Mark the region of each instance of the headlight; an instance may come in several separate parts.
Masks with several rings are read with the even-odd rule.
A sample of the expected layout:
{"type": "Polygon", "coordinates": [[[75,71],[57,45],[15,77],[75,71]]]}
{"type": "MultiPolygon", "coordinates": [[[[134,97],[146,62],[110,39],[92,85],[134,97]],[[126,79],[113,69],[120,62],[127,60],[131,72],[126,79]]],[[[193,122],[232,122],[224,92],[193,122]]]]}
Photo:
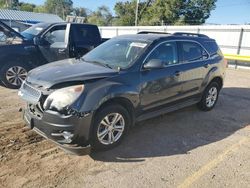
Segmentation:
{"type": "Polygon", "coordinates": [[[45,110],[55,108],[58,110],[61,110],[66,107],[74,103],[78,98],[84,90],[84,85],[78,85],[74,86],[68,87],[61,89],[59,89],[50,94],[45,101],[43,106],[45,110]]]}

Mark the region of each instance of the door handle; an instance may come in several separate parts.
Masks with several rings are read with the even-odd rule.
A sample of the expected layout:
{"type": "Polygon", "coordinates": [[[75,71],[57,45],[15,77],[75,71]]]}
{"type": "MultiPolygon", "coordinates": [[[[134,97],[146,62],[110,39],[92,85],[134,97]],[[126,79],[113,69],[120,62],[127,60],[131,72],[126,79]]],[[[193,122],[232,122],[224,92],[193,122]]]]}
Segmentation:
{"type": "Polygon", "coordinates": [[[58,53],[63,54],[66,52],[66,49],[60,49],[59,48],[58,53]]]}
{"type": "Polygon", "coordinates": [[[180,71],[176,71],[175,74],[175,76],[178,76],[176,77],[180,76],[181,72],[180,71]]]}
{"type": "Polygon", "coordinates": [[[209,65],[208,63],[204,65],[205,68],[209,68],[210,64],[209,65]]]}

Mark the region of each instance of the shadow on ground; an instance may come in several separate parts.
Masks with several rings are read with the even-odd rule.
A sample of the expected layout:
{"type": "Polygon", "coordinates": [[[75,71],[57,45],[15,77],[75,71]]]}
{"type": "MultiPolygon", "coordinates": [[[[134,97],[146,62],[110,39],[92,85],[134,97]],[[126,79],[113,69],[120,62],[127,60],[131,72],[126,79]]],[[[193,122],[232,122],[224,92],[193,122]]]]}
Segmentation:
{"type": "Polygon", "coordinates": [[[221,93],[219,100],[215,109],[209,112],[202,112],[197,109],[195,105],[181,110],[157,117],[153,119],[142,122],[131,129],[128,136],[123,141],[121,145],[111,150],[104,152],[94,153],[90,156],[95,160],[110,162],[140,162],[145,160],[145,158],[153,157],[168,156],[179,154],[187,154],[192,150],[198,147],[222,140],[233,134],[240,129],[250,124],[250,88],[224,88],[221,93]]]}

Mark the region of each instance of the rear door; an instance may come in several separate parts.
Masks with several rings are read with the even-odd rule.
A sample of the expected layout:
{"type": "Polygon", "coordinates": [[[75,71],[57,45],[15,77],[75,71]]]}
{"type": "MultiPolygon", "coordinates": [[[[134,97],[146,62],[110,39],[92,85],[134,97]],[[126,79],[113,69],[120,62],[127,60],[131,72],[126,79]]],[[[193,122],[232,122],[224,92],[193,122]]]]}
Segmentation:
{"type": "Polygon", "coordinates": [[[63,24],[59,24],[55,25],[50,28],[41,36],[39,44],[39,48],[45,59],[49,62],[51,62],[64,59],[69,58],[69,38],[70,24],[65,24],[67,23],[63,24]]]}
{"type": "Polygon", "coordinates": [[[194,41],[180,41],[178,42],[179,50],[179,55],[180,63],[183,64],[180,78],[181,82],[181,92],[182,98],[191,96],[199,93],[202,84],[206,76],[209,66],[209,56],[206,50],[198,43],[194,41]]]}

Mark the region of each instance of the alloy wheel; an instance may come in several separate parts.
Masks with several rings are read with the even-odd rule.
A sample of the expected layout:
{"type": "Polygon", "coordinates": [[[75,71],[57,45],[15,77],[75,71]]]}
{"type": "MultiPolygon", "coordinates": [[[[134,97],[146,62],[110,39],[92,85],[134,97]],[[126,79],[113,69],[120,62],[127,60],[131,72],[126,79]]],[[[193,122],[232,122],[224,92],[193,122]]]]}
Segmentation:
{"type": "Polygon", "coordinates": [[[110,145],[118,141],[121,137],[124,131],[125,127],[125,121],[122,115],[118,113],[111,113],[104,117],[100,123],[99,124],[97,132],[98,141],[105,145],[110,145]]]}
{"type": "Polygon", "coordinates": [[[208,94],[206,98],[206,106],[210,108],[213,107],[217,99],[217,96],[218,92],[216,87],[211,87],[208,92],[208,94]]]}
{"type": "Polygon", "coordinates": [[[27,76],[27,70],[25,68],[18,66],[12,66],[14,67],[10,67],[6,72],[6,80],[11,84],[15,86],[21,86],[22,82],[24,81],[27,76]]]}

